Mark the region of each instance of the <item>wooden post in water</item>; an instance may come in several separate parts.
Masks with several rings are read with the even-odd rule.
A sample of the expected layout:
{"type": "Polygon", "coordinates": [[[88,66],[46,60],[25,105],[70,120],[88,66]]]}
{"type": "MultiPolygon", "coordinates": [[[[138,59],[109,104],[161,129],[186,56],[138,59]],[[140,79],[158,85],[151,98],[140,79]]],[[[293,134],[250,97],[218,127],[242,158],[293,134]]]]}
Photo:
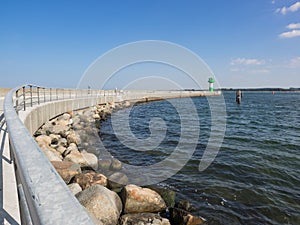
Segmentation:
{"type": "Polygon", "coordinates": [[[241,102],[242,97],[242,93],[241,90],[237,90],[236,95],[236,100],[237,104],[240,104],[241,102]]]}

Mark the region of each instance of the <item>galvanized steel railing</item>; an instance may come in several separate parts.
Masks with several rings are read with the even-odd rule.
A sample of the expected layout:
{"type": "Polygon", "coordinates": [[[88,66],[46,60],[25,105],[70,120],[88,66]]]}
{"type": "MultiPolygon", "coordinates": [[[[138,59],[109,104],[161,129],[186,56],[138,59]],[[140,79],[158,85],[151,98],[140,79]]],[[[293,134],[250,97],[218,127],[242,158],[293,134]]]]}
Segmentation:
{"type": "Polygon", "coordinates": [[[17,114],[21,110],[26,110],[27,107],[31,107],[37,104],[41,104],[50,101],[57,101],[72,98],[81,98],[99,95],[99,91],[91,90],[73,90],[44,88],[32,85],[24,85],[10,91],[6,96],[4,102],[4,113],[9,135],[10,147],[11,152],[15,166],[17,185],[19,196],[20,214],[22,224],[65,224],[94,224],[88,214],[69,190],[50,162],[46,157],[27,130],[17,114]]]}

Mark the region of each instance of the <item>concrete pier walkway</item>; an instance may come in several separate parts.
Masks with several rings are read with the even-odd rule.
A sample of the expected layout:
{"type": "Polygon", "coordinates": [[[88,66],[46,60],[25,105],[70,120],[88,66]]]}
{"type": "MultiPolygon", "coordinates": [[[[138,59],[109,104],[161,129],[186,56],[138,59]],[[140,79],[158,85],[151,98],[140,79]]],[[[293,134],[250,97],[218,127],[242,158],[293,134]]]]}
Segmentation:
{"type": "Polygon", "coordinates": [[[5,120],[3,112],[3,99],[1,96],[0,101],[0,150],[1,152],[0,171],[0,224],[11,224],[16,225],[20,224],[20,216],[18,199],[17,186],[15,176],[15,172],[14,167],[10,153],[9,146],[8,134],[6,128],[5,120]]]}

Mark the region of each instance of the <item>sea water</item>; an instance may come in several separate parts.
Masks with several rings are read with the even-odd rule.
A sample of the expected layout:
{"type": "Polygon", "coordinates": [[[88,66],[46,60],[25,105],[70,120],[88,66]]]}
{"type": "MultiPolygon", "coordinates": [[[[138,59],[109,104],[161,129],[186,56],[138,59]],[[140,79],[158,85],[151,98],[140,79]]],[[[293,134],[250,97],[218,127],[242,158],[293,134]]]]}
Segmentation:
{"type": "MultiPolygon", "coordinates": [[[[115,136],[111,118],[102,123],[100,135],[106,149],[125,164],[137,166],[148,166],[160,162],[171,154],[181,140],[182,115],[175,110],[174,103],[186,109],[186,113],[190,119],[191,131],[195,128],[195,121],[199,122],[199,132],[194,132],[190,132],[191,140],[197,140],[195,151],[188,162],[184,164],[182,169],[168,179],[161,181],[159,185],[175,190],[179,199],[189,200],[195,207],[194,214],[206,218],[208,224],[300,224],[300,93],[244,93],[241,105],[235,104],[235,92],[226,92],[220,97],[210,97],[214,98],[224,98],[226,107],[226,130],[223,142],[215,159],[206,170],[199,172],[198,165],[207,146],[211,130],[211,115],[208,98],[202,97],[191,98],[196,108],[196,112],[189,112],[190,102],[186,99],[176,99],[137,104],[130,108],[122,109],[114,114],[115,126],[129,113],[129,123],[131,132],[139,141],[146,140],[151,136],[152,129],[156,129],[156,135],[161,131],[160,143],[152,150],[149,146],[149,151],[139,151],[128,147],[115,136]],[[152,118],[161,118],[164,122],[164,129],[160,129],[160,123],[156,128],[152,118]]],[[[140,174],[140,176],[147,176],[147,174],[140,174]]]]}

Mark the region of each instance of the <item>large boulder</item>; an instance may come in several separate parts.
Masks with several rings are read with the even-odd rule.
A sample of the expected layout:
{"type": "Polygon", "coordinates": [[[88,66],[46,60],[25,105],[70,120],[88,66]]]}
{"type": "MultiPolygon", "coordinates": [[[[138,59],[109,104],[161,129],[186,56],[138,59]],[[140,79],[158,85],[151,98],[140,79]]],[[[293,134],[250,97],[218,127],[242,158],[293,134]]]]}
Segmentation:
{"type": "Polygon", "coordinates": [[[73,162],[74,163],[79,164],[83,167],[89,166],[88,165],[88,164],[84,156],[77,150],[78,151],[70,151],[69,154],[65,155],[64,153],[65,157],[64,160],[67,161],[73,162]]]}
{"type": "Polygon", "coordinates": [[[97,173],[93,171],[84,171],[83,173],[79,174],[74,177],[74,182],[75,182],[79,184],[83,190],[89,188],[90,186],[97,185],[107,186],[107,178],[102,174],[97,173]]]}
{"type": "Polygon", "coordinates": [[[120,215],[122,211],[122,203],[118,195],[114,192],[100,185],[95,185],[77,194],[76,196],[80,203],[92,214],[94,218],[96,218],[99,224],[110,225],[114,225],[118,224],[118,220],[120,215]]]}
{"type": "Polygon", "coordinates": [[[85,159],[87,163],[88,166],[95,170],[99,169],[98,168],[98,160],[97,156],[91,153],[85,152],[87,151],[82,151],[81,153],[85,159]]]}
{"type": "Polygon", "coordinates": [[[138,225],[142,224],[153,225],[170,225],[170,223],[168,219],[160,217],[158,214],[150,213],[136,213],[132,214],[127,214],[123,215],[120,219],[119,225],[138,225]]]}
{"type": "Polygon", "coordinates": [[[67,184],[69,183],[74,176],[81,173],[81,169],[79,164],[75,164],[71,162],[65,161],[53,161],[51,162],[54,167],[59,174],[65,182],[67,184]]]}
{"type": "Polygon", "coordinates": [[[164,201],[160,195],[156,192],[152,190],[147,188],[143,188],[135,185],[129,184],[131,185],[127,185],[122,189],[121,194],[121,196],[123,201],[124,209],[124,213],[131,213],[152,212],[159,212],[165,209],[166,205],[164,201]]]}
{"type": "Polygon", "coordinates": [[[51,161],[62,161],[62,157],[60,153],[53,148],[49,146],[44,145],[39,147],[41,148],[41,149],[44,153],[50,162],[51,161]]]}

